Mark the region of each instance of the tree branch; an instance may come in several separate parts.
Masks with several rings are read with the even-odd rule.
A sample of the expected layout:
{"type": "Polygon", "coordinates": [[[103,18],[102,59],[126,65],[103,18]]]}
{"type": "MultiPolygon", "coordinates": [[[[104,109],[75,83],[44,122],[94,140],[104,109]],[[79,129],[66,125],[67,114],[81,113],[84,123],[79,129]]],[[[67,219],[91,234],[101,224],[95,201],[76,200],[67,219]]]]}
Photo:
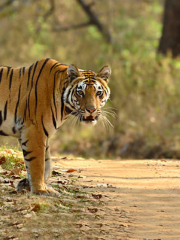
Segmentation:
{"type": "Polygon", "coordinates": [[[96,13],[92,11],[91,6],[92,8],[92,4],[93,6],[95,2],[94,1],[89,4],[86,3],[85,0],[76,0],[81,6],[85,12],[88,16],[89,17],[89,21],[84,23],[77,24],[68,26],[59,26],[61,25],[54,27],[53,31],[67,31],[71,29],[76,29],[86,27],[90,25],[95,25],[104,37],[106,41],[106,42],[110,43],[112,42],[112,38],[110,33],[106,27],[102,24],[98,17],[96,13]]]}
{"type": "Polygon", "coordinates": [[[76,0],[81,6],[85,12],[88,16],[90,20],[90,23],[94,25],[95,25],[105,38],[108,43],[111,43],[112,42],[112,38],[110,33],[106,27],[102,24],[98,17],[96,13],[93,12],[91,8],[92,4],[88,4],[84,1],[86,0],[76,0]]]}

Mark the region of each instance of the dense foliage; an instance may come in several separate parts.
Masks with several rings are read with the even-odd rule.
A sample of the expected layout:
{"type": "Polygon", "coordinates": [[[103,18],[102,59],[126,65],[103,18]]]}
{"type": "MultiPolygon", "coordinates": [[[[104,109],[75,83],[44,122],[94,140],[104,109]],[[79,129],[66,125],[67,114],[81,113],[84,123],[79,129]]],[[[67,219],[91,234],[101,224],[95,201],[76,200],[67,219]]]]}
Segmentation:
{"type": "MultiPolygon", "coordinates": [[[[71,0],[55,1],[55,10],[49,13],[50,2],[41,0],[35,1],[31,0],[25,1],[19,0],[1,10],[0,15],[1,23],[0,40],[1,46],[0,51],[1,65],[22,66],[27,66],[41,58],[50,57],[67,64],[74,63],[80,68],[98,71],[106,64],[111,65],[112,73],[110,84],[112,94],[106,110],[117,114],[115,118],[109,117],[115,128],[106,129],[101,122],[94,129],[83,126],[74,126],[70,120],[61,128],[51,140],[52,150],[62,154],[73,154],[88,157],[101,157],[106,158],[119,157],[128,158],[132,157],[143,158],[159,157],[180,158],[180,100],[179,96],[180,88],[180,62],[171,58],[171,52],[167,58],[157,55],[157,49],[162,29],[163,0],[157,0],[122,1],[100,0],[96,1],[92,8],[98,15],[103,24],[109,29],[113,40],[111,44],[106,43],[101,34],[93,25],[84,28],[61,31],[57,29],[75,24],[86,22],[88,18],[76,1],[71,0]]],[[[1,142],[7,143],[9,138],[1,138],[1,142]]]]}

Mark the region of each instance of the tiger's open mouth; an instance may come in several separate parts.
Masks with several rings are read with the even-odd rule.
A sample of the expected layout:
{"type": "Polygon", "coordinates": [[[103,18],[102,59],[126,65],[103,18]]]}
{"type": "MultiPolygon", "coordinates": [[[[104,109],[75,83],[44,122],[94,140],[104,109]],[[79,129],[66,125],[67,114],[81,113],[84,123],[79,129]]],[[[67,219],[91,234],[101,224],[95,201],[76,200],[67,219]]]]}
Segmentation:
{"type": "Polygon", "coordinates": [[[96,117],[92,116],[86,116],[88,117],[83,116],[82,120],[80,120],[86,123],[89,123],[96,122],[98,118],[96,115],[96,117]]]}

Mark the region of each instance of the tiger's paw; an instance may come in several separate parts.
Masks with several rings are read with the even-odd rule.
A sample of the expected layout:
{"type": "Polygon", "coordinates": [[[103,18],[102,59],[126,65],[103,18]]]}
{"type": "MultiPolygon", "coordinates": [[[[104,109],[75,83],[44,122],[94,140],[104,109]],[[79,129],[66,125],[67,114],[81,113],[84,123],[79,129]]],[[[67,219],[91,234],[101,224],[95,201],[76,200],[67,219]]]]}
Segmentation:
{"type": "Polygon", "coordinates": [[[16,187],[17,189],[17,191],[22,191],[20,192],[25,191],[30,191],[30,186],[29,182],[27,178],[24,179],[20,180],[22,181],[19,181],[16,187]]]}
{"type": "Polygon", "coordinates": [[[59,192],[50,187],[46,188],[48,189],[34,191],[33,194],[40,195],[49,196],[56,197],[60,197],[61,195],[59,192]]]}

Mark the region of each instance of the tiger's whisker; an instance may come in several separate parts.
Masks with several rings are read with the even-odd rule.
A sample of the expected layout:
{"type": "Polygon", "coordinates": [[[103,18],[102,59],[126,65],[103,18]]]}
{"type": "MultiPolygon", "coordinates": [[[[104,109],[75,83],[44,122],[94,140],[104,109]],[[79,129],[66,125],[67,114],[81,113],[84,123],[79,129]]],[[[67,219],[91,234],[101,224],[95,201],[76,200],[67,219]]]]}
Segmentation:
{"type": "Polygon", "coordinates": [[[114,128],[114,127],[110,121],[108,120],[106,116],[102,114],[103,115],[101,115],[103,119],[110,127],[114,128]]]}

